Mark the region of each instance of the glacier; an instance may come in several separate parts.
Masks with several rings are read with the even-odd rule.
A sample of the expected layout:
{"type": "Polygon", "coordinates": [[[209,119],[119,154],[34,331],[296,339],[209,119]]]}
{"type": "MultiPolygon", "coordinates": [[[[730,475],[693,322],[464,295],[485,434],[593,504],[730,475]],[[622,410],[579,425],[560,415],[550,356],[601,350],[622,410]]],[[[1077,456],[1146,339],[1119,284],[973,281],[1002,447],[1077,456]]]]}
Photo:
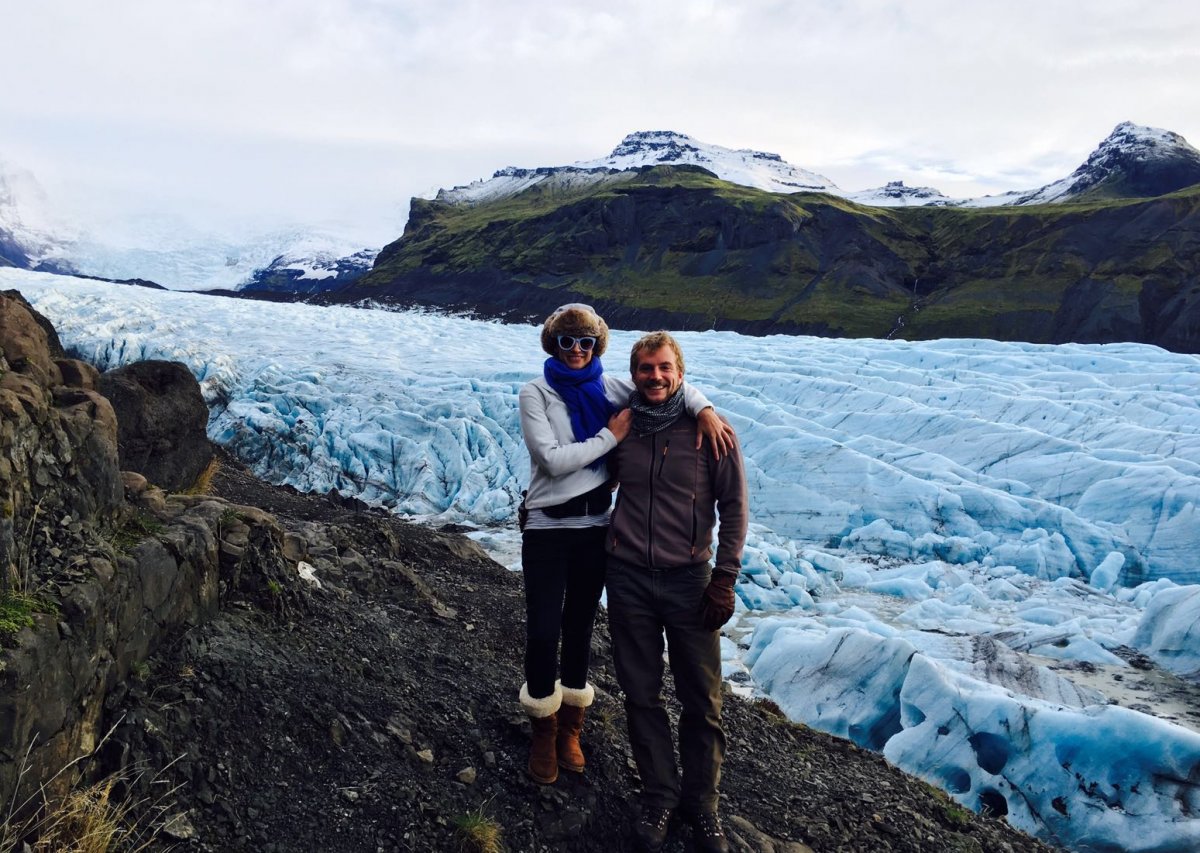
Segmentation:
{"type": "MultiPolygon", "coordinates": [[[[722,640],[726,676],[737,689],[774,699],[792,718],[868,745],[973,808],[1003,813],[1019,827],[1078,850],[1184,850],[1200,848],[1200,479],[1200,359],[1137,344],[1050,346],[963,339],[921,343],[705,333],[679,334],[695,382],[739,431],[746,459],[752,518],[735,615],[722,640]]],[[[337,490],[419,519],[465,524],[503,563],[519,564],[512,516],[530,468],[517,417],[517,391],[542,365],[536,328],[431,314],[254,302],[143,289],[4,268],[0,286],[18,289],[52,321],[69,350],[105,369],[149,357],[183,361],[196,374],[210,409],[209,434],[269,480],[307,490],[337,490]]],[[[608,367],[618,371],[636,332],[613,332],[608,367]]]]}

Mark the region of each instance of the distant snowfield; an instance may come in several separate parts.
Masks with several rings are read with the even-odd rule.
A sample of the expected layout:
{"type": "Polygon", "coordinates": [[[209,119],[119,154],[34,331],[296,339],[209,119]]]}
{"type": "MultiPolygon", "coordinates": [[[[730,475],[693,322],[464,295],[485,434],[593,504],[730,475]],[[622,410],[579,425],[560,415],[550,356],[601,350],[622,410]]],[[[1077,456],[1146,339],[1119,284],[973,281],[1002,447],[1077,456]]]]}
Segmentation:
{"type": "Polygon", "coordinates": [[[352,239],[295,230],[274,232],[251,240],[189,232],[176,222],[141,223],[142,230],[119,241],[83,238],[71,243],[58,253],[76,270],[89,275],[118,280],[141,278],[173,290],[239,289],[250,282],[256,272],[273,266],[296,271],[302,280],[320,280],[338,274],[332,268],[339,259],[364,251],[364,247],[352,239]]]}
{"type": "MultiPolygon", "coordinates": [[[[680,333],[690,380],[703,389],[739,431],[747,461],[752,521],[736,618],[725,631],[726,674],[734,684],[775,699],[792,717],[882,751],[894,763],[943,787],[965,805],[1005,813],[1015,825],[1078,850],[1200,850],[1200,431],[1200,359],[1139,345],[1035,345],[968,340],[915,343],[707,333],[680,333]]],[[[56,325],[66,347],[105,369],[147,357],[181,360],[197,374],[211,409],[210,434],[268,479],[311,491],[334,488],[424,519],[478,524],[476,538],[510,566],[519,557],[510,521],[530,464],[518,429],[517,392],[543,362],[535,328],[423,314],[269,304],[120,286],[0,269],[0,288],[17,288],[56,325]]],[[[606,366],[619,372],[635,333],[614,333],[606,366]]]]}

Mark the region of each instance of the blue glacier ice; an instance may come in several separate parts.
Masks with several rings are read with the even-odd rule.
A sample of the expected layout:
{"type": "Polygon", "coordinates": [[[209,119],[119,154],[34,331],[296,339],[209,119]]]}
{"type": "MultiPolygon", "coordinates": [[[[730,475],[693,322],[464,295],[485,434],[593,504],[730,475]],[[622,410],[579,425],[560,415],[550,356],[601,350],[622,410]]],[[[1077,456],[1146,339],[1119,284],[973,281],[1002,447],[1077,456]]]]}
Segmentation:
{"type": "MultiPolygon", "coordinates": [[[[1050,346],[973,340],[924,342],[843,340],[681,333],[689,375],[738,429],[746,457],[752,514],[737,613],[722,643],[727,673],[741,668],[794,718],[882,750],[894,763],[941,785],[967,805],[1005,811],[1015,824],[1079,850],[1200,850],[1200,519],[1200,358],[1136,344],[1050,346]],[[1148,659],[1168,691],[1134,693],[1148,659]]],[[[308,490],[338,490],[411,516],[478,526],[476,538],[507,564],[515,564],[514,511],[530,465],[517,425],[517,391],[543,361],[535,328],[423,313],[271,304],[150,290],[0,269],[0,287],[15,287],[53,321],[70,350],[106,369],[148,357],[183,361],[196,374],[211,409],[209,433],[266,479],[308,490]]],[[[618,372],[636,332],[614,332],[607,367],[618,372]]]]}

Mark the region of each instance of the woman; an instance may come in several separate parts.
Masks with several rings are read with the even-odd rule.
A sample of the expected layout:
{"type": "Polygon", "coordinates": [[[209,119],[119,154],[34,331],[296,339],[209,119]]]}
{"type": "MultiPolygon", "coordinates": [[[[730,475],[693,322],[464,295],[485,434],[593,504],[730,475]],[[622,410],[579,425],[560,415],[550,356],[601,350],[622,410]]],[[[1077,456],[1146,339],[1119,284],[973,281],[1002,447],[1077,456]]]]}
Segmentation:
{"type": "MultiPolygon", "coordinates": [[[[521,426],[531,459],[531,479],[524,505],[522,565],[527,609],[526,679],[519,698],[534,727],[528,774],[542,784],[556,781],[559,768],[582,773],[585,762],[579,743],[585,710],[594,699],[594,688],[587,682],[592,628],[604,581],[606,559],[603,544],[613,495],[604,459],[630,431],[631,414],[626,405],[634,386],[628,378],[617,379],[604,374],[600,358],[608,343],[608,327],[590,306],[574,303],[559,307],[544,323],[540,340],[547,355],[542,376],[524,385],[519,396],[521,426]]],[[[700,423],[700,436],[708,436],[716,449],[728,448],[727,428],[703,395],[685,384],[685,405],[700,423]]]]}

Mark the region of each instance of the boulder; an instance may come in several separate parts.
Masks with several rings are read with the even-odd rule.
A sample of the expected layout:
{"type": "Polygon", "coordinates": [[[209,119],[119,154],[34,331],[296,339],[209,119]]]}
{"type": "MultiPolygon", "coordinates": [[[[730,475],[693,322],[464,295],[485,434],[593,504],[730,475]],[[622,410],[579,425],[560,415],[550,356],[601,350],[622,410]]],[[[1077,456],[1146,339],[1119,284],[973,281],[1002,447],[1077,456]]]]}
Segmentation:
{"type": "Polygon", "coordinates": [[[92,365],[77,359],[57,358],[55,363],[59,370],[62,378],[62,383],[67,386],[89,390],[98,390],[100,372],[92,365]]]}
{"type": "Polygon", "coordinates": [[[55,359],[65,358],[66,354],[56,330],[50,320],[35,309],[24,297],[20,291],[14,289],[12,290],[0,291],[0,295],[7,297],[19,304],[27,311],[36,323],[42,328],[46,335],[50,358],[55,359]]]}
{"type": "Polygon", "coordinates": [[[184,490],[193,484],[211,461],[213,452],[206,435],[208,412],[197,381],[185,365],[177,362],[151,360],[135,363],[101,374],[99,386],[101,393],[109,399],[116,411],[121,469],[139,473],[168,492],[184,490]]]}
{"type": "Polygon", "coordinates": [[[87,387],[64,387],[60,369],[52,357],[50,336],[23,299],[10,293],[0,293],[0,590],[13,578],[27,582],[33,568],[45,559],[50,544],[41,530],[48,520],[67,517],[88,524],[110,520],[123,501],[118,467],[116,418],[108,401],[87,387]]]}
{"type": "Polygon", "coordinates": [[[48,335],[25,300],[6,293],[4,298],[0,299],[0,350],[10,370],[28,376],[40,385],[47,388],[60,383],[61,379],[57,367],[52,360],[48,335]]]}

